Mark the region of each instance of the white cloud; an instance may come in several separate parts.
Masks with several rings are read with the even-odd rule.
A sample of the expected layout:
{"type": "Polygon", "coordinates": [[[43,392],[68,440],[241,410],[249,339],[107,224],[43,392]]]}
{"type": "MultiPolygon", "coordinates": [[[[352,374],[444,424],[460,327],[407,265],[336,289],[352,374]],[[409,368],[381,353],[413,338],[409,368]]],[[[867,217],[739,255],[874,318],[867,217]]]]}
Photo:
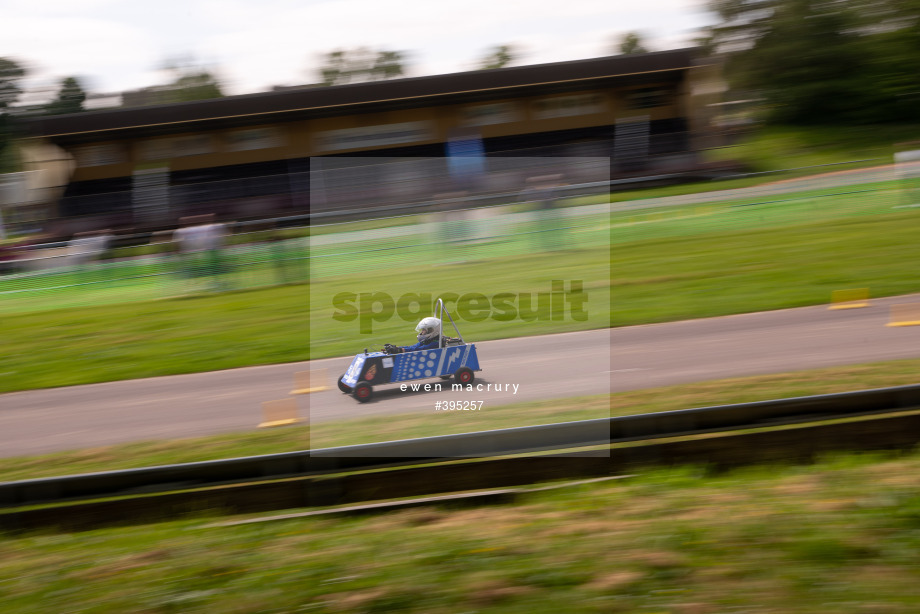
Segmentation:
{"type": "Polygon", "coordinates": [[[462,3],[408,0],[392,3],[370,0],[163,0],[153,4],[119,0],[0,0],[4,21],[4,48],[0,54],[33,64],[42,76],[88,75],[99,89],[130,89],[159,82],[153,68],[167,56],[190,53],[196,59],[215,66],[231,94],[267,90],[271,85],[304,83],[315,80],[322,54],[338,48],[364,47],[407,52],[411,75],[442,73],[470,69],[491,46],[513,43],[523,52],[522,63],[562,61],[608,54],[617,35],[634,29],[644,33],[653,49],[681,46],[686,33],[705,24],[706,17],[700,8],[702,0],[612,0],[524,1],[466,0],[462,3]]]}
{"type": "Polygon", "coordinates": [[[9,18],[4,24],[4,55],[22,62],[29,70],[29,79],[37,81],[61,78],[74,75],[91,75],[104,87],[125,87],[131,78],[116,78],[118,74],[128,75],[133,72],[139,73],[151,61],[153,48],[146,33],[124,24],[80,17],[27,17],[9,18]]]}
{"type": "Polygon", "coordinates": [[[0,4],[0,8],[4,12],[10,14],[16,13],[59,16],[65,14],[84,15],[89,11],[94,11],[112,6],[123,0],[3,0],[0,4]]]}

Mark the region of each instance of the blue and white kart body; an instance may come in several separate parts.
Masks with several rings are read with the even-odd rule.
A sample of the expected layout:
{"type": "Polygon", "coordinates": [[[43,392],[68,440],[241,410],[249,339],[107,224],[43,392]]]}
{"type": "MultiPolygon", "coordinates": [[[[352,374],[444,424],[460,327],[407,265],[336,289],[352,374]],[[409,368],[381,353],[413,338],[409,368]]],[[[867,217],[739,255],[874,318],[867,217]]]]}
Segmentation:
{"type": "Polygon", "coordinates": [[[439,331],[439,348],[403,352],[394,354],[378,351],[356,355],[348,369],[339,379],[338,386],[341,391],[353,395],[359,402],[367,402],[373,396],[373,385],[403,382],[435,377],[446,379],[453,377],[456,382],[464,385],[471,384],[475,378],[474,372],[481,371],[475,345],[464,342],[454,321],[439,298],[435,314],[444,326],[440,316],[447,314],[459,338],[450,338],[443,335],[443,330],[439,331]]]}
{"type": "Polygon", "coordinates": [[[447,378],[453,376],[458,383],[468,384],[473,381],[473,372],[481,371],[475,345],[463,343],[446,347],[393,354],[378,352],[365,353],[356,355],[348,369],[339,381],[339,388],[344,392],[351,393],[361,402],[371,399],[371,386],[382,384],[402,382],[435,377],[447,378]]]}

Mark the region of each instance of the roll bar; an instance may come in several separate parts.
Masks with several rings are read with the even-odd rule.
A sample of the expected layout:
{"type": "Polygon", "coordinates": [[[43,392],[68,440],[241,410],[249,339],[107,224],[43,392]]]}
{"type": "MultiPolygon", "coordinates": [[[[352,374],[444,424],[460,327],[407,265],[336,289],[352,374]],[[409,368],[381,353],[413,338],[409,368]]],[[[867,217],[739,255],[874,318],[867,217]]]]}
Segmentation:
{"type": "Polygon", "coordinates": [[[444,348],[443,319],[443,314],[446,313],[458,336],[462,344],[465,343],[459,330],[451,315],[444,304],[442,299],[438,297],[435,309],[435,315],[441,323],[441,331],[439,335],[439,349],[444,348]]]}

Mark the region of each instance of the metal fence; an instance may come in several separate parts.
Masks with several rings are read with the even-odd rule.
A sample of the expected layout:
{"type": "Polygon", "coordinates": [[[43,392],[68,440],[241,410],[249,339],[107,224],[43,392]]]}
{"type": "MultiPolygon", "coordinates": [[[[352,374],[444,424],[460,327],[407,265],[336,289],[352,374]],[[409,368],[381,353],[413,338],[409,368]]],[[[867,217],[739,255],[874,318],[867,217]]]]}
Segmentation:
{"type": "MultiPolygon", "coordinates": [[[[175,181],[171,178],[157,211],[139,211],[132,190],[124,189],[89,195],[69,195],[62,200],[61,209],[66,218],[54,221],[55,234],[62,236],[99,228],[163,228],[175,225],[181,217],[213,212],[224,221],[252,220],[284,216],[325,217],[351,213],[359,217],[394,209],[427,206],[444,194],[462,192],[482,198],[495,197],[526,190],[532,177],[558,174],[567,185],[587,185],[609,181],[611,170],[610,158],[596,156],[551,157],[547,151],[525,151],[526,155],[498,155],[485,158],[461,157],[398,158],[348,157],[314,158],[308,163],[293,160],[284,173],[239,177],[219,180],[175,181]],[[473,168],[468,162],[478,160],[478,168],[473,168]]],[[[655,173],[686,166],[692,162],[686,153],[657,156],[649,159],[647,172],[655,173]]]]}

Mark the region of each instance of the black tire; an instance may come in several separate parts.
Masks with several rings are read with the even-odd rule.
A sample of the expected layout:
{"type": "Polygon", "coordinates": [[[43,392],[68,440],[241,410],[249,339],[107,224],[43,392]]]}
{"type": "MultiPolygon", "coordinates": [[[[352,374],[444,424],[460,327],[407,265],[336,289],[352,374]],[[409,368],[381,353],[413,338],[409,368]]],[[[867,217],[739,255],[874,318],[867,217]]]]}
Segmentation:
{"type": "Polygon", "coordinates": [[[464,385],[468,384],[472,384],[475,379],[475,375],[473,371],[466,367],[459,367],[454,374],[455,382],[464,385]]]}
{"type": "Polygon", "coordinates": [[[342,382],[343,377],[344,378],[345,374],[343,374],[338,380],[337,384],[340,391],[346,394],[350,394],[352,392],[352,388],[342,382]]]}
{"type": "Polygon", "coordinates": [[[363,403],[370,401],[373,396],[373,389],[371,385],[366,382],[358,382],[354,388],[353,394],[354,398],[363,403]]]}

